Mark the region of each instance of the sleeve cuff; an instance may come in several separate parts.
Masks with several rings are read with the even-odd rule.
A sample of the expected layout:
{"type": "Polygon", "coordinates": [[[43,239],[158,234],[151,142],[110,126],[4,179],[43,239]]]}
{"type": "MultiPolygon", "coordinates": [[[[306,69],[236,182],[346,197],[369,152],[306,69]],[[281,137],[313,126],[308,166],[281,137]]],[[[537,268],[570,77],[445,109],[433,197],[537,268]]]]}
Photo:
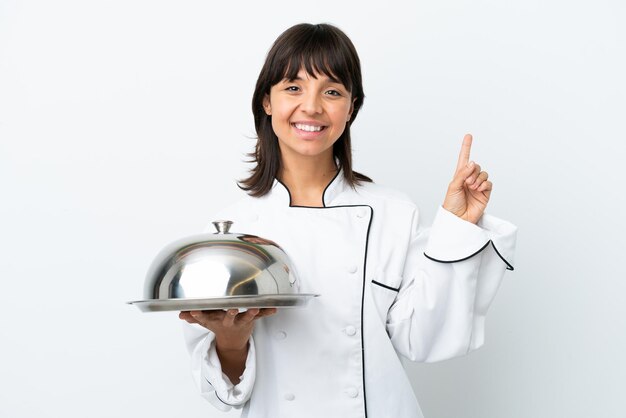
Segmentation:
{"type": "Polygon", "coordinates": [[[484,229],[487,233],[490,239],[495,252],[507,266],[507,270],[514,270],[513,266],[517,231],[517,227],[511,223],[485,213],[478,222],[478,226],[484,229]]]}
{"type": "Polygon", "coordinates": [[[210,333],[205,341],[204,356],[202,363],[202,380],[206,390],[202,391],[205,398],[220,409],[225,411],[230,409],[231,407],[240,408],[247,402],[251,395],[254,384],[256,364],[255,359],[255,348],[253,337],[250,337],[248,353],[244,371],[238,384],[234,385],[227,376],[223,373],[215,345],[215,337],[213,333],[210,333]]]}
{"type": "Polygon", "coordinates": [[[491,244],[495,251],[506,265],[508,270],[513,270],[513,256],[515,244],[515,238],[517,229],[514,225],[490,215],[484,214],[476,225],[460,218],[440,206],[430,231],[427,245],[424,253],[425,257],[437,262],[446,263],[452,263],[466,260],[481,252],[491,244]]]}

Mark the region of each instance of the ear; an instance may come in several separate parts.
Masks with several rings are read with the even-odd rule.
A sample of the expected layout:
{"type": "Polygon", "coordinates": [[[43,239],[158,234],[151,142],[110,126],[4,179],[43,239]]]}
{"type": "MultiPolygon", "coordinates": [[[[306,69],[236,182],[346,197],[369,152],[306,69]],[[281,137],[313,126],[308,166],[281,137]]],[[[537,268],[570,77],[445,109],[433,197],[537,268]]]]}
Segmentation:
{"type": "Polygon", "coordinates": [[[346,122],[349,122],[352,116],[354,109],[354,104],[356,100],[356,96],[355,98],[353,98],[346,122]]]}
{"type": "Polygon", "coordinates": [[[271,115],[271,107],[269,95],[266,94],[263,99],[263,106],[264,110],[267,115],[271,115]]]}

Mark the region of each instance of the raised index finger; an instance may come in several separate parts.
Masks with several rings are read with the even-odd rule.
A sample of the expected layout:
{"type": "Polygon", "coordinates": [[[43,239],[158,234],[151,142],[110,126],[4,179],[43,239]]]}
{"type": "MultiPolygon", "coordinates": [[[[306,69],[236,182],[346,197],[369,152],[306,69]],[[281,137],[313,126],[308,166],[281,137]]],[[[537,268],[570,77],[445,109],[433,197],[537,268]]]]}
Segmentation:
{"type": "Polygon", "coordinates": [[[472,142],[472,134],[466,134],[463,139],[461,150],[460,152],[456,170],[457,172],[466,166],[469,162],[470,153],[472,142]]]}

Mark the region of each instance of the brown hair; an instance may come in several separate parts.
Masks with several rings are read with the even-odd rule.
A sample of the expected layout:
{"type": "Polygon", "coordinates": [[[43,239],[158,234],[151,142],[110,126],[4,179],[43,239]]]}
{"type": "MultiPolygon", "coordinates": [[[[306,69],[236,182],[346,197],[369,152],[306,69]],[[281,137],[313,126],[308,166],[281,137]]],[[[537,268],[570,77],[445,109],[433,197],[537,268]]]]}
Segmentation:
{"type": "Polygon", "coordinates": [[[291,80],[295,79],[300,69],[304,68],[309,75],[323,74],[335,81],[341,82],[349,91],[354,102],[354,109],[343,133],[333,146],[333,154],[348,184],[353,187],[363,182],[372,182],[369,177],[352,170],[352,157],[350,133],[350,127],[363,103],[364,95],[359,57],[354,46],[346,34],[336,27],[328,24],[298,24],[288,29],[277,38],[267,56],[258,78],[252,100],[252,107],[257,135],[257,141],[254,152],[247,154],[252,158],[249,162],[257,164],[250,170],[251,175],[247,178],[239,181],[239,187],[255,197],[263,196],[269,192],[281,167],[280,151],[277,137],[273,130],[270,116],[266,114],[263,105],[264,97],[270,94],[271,87],[285,79],[291,80]]]}

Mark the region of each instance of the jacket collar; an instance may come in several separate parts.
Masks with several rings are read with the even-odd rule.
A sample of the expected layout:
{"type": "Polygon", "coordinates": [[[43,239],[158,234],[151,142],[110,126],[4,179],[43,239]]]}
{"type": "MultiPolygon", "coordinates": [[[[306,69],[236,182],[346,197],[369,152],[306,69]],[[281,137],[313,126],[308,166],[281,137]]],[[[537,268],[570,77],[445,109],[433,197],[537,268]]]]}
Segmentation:
{"type": "MultiPolygon", "coordinates": [[[[332,206],[338,197],[347,187],[342,169],[340,169],[324,190],[322,200],[325,207],[332,206]]],[[[282,206],[291,206],[291,196],[287,186],[277,179],[275,179],[271,190],[267,197],[270,200],[282,206]]]]}

